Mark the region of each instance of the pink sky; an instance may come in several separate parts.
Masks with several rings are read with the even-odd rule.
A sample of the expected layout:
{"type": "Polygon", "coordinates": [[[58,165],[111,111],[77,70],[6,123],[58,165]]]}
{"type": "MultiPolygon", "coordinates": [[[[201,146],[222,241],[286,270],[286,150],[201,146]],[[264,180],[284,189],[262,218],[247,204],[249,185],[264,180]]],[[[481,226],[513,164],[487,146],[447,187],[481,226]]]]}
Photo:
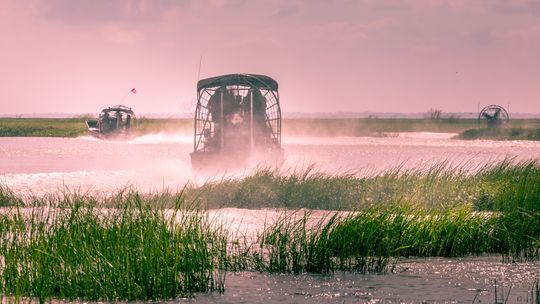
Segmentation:
{"type": "Polygon", "coordinates": [[[230,0],[127,0],[123,1],[97,0],[0,0],[0,114],[60,113],[95,113],[107,106],[120,103],[132,87],[137,88],[137,94],[128,95],[124,102],[139,113],[181,113],[194,111],[199,60],[202,55],[201,78],[231,73],[257,73],[272,76],[279,84],[283,112],[424,112],[431,108],[441,109],[445,112],[476,112],[479,105],[498,104],[510,107],[511,112],[540,113],[540,1],[532,0],[453,0],[398,1],[388,0],[230,0]]]}

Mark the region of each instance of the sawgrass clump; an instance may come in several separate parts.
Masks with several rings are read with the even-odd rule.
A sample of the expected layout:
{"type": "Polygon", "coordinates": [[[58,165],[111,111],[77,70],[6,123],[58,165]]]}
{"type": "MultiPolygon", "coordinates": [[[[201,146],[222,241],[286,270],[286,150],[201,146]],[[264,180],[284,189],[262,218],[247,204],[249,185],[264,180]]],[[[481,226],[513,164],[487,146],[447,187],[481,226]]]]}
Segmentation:
{"type": "Polygon", "coordinates": [[[326,218],[310,224],[309,215],[298,218],[285,216],[264,230],[259,240],[254,256],[258,258],[257,269],[263,271],[286,273],[300,273],[304,272],[329,273],[339,270],[367,272],[386,272],[393,266],[392,259],[399,257],[458,257],[485,254],[499,254],[507,261],[534,260],[540,258],[540,230],[536,227],[540,226],[540,212],[529,212],[502,214],[473,212],[469,206],[455,207],[441,211],[429,210],[409,204],[403,204],[393,207],[387,206],[373,207],[361,212],[328,214],[326,218]]]}
{"type": "Polygon", "coordinates": [[[219,227],[211,227],[205,216],[197,212],[179,212],[180,208],[170,209],[148,204],[136,192],[128,196],[120,197],[115,208],[106,209],[96,208],[96,198],[80,197],[64,204],[26,209],[15,207],[0,214],[0,293],[10,297],[36,299],[41,302],[51,298],[74,300],[144,300],[171,299],[211,290],[223,290],[223,281],[217,261],[225,249],[221,246],[226,235],[219,227]]]}
{"type": "Polygon", "coordinates": [[[331,210],[346,210],[357,211],[381,205],[393,206],[399,203],[413,203],[418,206],[441,210],[460,205],[472,205],[476,211],[516,211],[520,208],[536,211],[540,210],[540,165],[537,160],[518,162],[508,159],[497,163],[476,168],[470,168],[442,163],[424,169],[408,170],[397,168],[375,176],[359,177],[353,174],[345,174],[335,175],[317,172],[312,167],[303,171],[283,172],[272,169],[259,169],[252,174],[241,178],[224,178],[220,180],[208,182],[201,186],[188,186],[185,190],[186,196],[191,200],[198,200],[202,206],[211,209],[230,207],[257,209],[262,208],[284,208],[297,209],[301,208],[331,210]]]}

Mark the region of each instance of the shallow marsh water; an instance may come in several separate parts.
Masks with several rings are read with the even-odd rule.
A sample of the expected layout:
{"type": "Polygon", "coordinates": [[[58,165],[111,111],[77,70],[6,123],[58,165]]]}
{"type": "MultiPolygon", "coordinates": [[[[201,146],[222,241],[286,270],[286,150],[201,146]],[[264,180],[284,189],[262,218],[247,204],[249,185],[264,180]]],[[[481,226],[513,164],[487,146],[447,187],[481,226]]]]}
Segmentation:
{"type": "MultiPolygon", "coordinates": [[[[115,191],[129,185],[140,191],[159,191],[166,188],[174,190],[180,189],[188,182],[200,183],[233,174],[238,175],[249,173],[252,169],[235,173],[217,172],[213,175],[203,175],[192,172],[189,154],[194,147],[190,136],[179,134],[156,134],[139,137],[128,141],[101,141],[91,137],[69,138],[0,138],[0,182],[17,192],[31,192],[38,195],[52,191],[57,192],[64,189],[103,192],[115,191]]],[[[395,137],[358,137],[282,138],[286,161],[281,170],[302,170],[312,165],[316,170],[336,174],[345,172],[361,175],[372,175],[399,167],[406,169],[419,169],[443,162],[473,170],[484,164],[511,157],[521,161],[540,157],[540,142],[526,141],[467,141],[450,139],[456,134],[440,133],[402,133],[395,137]]]]}
{"type": "MultiPolygon", "coordinates": [[[[309,275],[275,275],[260,273],[229,273],[225,282],[226,292],[222,294],[201,294],[192,299],[178,301],[209,303],[311,303],[315,302],[328,303],[472,303],[475,298],[483,303],[494,303],[494,279],[498,281],[498,292],[506,295],[511,287],[508,303],[529,303],[533,280],[539,276],[540,263],[501,263],[500,257],[485,256],[456,259],[410,259],[398,261],[394,273],[383,275],[369,274],[337,273],[331,276],[309,275]]],[[[89,137],[75,138],[0,138],[0,183],[21,194],[30,193],[38,195],[66,190],[75,191],[108,192],[130,186],[142,191],[159,191],[165,188],[180,189],[188,182],[200,183],[224,175],[206,176],[193,173],[188,159],[193,145],[190,136],[165,134],[154,134],[127,141],[100,141],[89,137]]],[[[298,170],[314,165],[316,170],[334,174],[344,172],[362,175],[372,175],[398,167],[406,169],[424,168],[442,162],[472,170],[488,163],[510,157],[519,160],[540,159],[540,142],[520,141],[464,141],[450,139],[455,134],[419,133],[402,133],[395,137],[368,138],[364,137],[312,138],[282,138],[286,156],[285,167],[298,170]]],[[[240,231],[247,234],[252,233],[268,218],[268,210],[243,210],[231,208],[216,212],[221,221],[238,226],[240,231]]]]}
{"type": "Polygon", "coordinates": [[[336,273],[332,275],[280,275],[256,273],[234,273],[227,276],[225,283],[226,292],[222,294],[206,294],[197,296],[194,300],[185,300],[186,302],[207,303],[377,303],[473,303],[494,303],[495,279],[497,280],[497,289],[499,301],[501,301],[501,292],[509,300],[505,303],[531,303],[532,278],[538,273],[539,263],[521,263],[517,264],[501,263],[499,257],[472,257],[474,258],[451,259],[435,258],[431,259],[405,260],[399,263],[394,274],[373,274],[336,273]]]}

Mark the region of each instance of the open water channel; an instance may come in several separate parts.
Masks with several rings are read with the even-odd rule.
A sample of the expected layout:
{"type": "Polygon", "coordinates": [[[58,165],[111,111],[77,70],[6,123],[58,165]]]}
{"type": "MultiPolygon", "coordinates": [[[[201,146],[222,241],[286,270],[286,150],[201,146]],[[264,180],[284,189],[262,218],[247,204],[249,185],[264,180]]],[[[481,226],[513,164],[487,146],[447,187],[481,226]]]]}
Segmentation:
{"type": "MultiPolygon", "coordinates": [[[[275,275],[245,272],[227,274],[225,294],[201,294],[192,299],[177,300],[181,302],[212,303],[474,303],[494,303],[495,279],[500,302],[503,293],[508,303],[531,303],[531,293],[534,279],[540,276],[540,263],[502,263],[499,256],[485,256],[455,259],[409,259],[398,261],[393,273],[381,275],[373,274],[337,273],[329,276],[311,275],[275,275]]],[[[109,193],[128,186],[144,192],[181,189],[188,182],[201,183],[214,178],[222,178],[227,172],[209,176],[192,172],[189,157],[193,144],[190,135],[172,134],[152,134],[125,141],[101,141],[90,137],[72,138],[0,138],[0,183],[21,194],[43,195],[60,191],[86,191],[100,193],[109,193]]],[[[540,142],[522,141],[466,141],[451,139],[454,134],[429,133],[403,133],[393,137],[282,138],[286,159],[283,170],[301,170],[313,165],[316,170],[336,174],[345,172],[365,176],[400,167],[404,169],[423,169],[442,162],[474,171],[484,165],[507,158],[517,160],[540,159],[540,142]]],[[[225,209],[219,211],[220,216],[249,230],[256,229],[271,210],[253,210],[225,209]]]]}

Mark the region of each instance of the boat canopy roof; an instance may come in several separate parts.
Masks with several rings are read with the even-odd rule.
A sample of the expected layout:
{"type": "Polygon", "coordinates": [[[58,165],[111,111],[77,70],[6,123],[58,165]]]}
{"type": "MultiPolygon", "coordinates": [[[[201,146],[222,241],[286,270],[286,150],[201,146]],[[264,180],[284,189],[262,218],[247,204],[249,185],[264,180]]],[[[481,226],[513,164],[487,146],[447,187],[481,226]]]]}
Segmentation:
{"type": "Polygon", "coordinates": [[[128,113],[133,115],[134,113],[132,109],[126,106],[122,105],[114,105],[116,106],[109,107],[105,109],[102,110],[102,112],[116,112],[116,111],[128,113]]]}
{"type": "Polygon", "coordinates": [[[229,74],[200,80],[197,84],[197,90],[200,91],[206,88],[218,87],[222,86],[233,85],[252,86],[261,89],[267,89],[275,91],[279,90],[278,89],[278,83],[273,79],[269,77],[264,75],[250,74],[229,74]]]}

